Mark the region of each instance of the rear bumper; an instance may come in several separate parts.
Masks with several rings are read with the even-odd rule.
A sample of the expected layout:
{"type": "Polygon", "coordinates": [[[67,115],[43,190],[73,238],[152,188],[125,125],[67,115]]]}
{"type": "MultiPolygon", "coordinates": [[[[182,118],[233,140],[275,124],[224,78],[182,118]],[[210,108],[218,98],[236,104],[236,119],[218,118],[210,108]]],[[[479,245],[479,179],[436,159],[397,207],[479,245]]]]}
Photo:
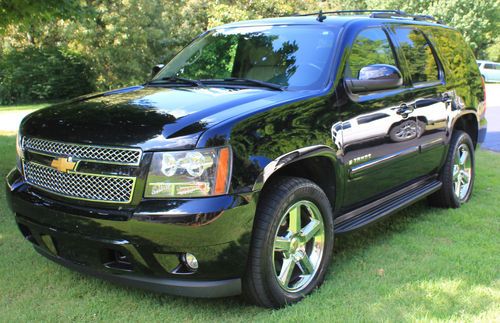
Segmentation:
{"type": "Polygon", "coordinates": [[[245,269],[255,211],[254,196],[229,195],[220,197],[162,201],[145,201],[136,207],[128,209],[109,208],[105,209],[65,203],[32,188],[24,183],[19,173],[15,170],[7,177],[7,200],[11,209],[15,212],[18,225],[25,238],[32,243],[37,251],[48,258],[69,268],[118,283],[175,295],[202,297],[219,297],[237,295],[242,291],[240,279],[245,269]],[[189,271],[182,261],[182,255],[187,252],[194,254],[199,261],[199,269],[195,272],[189,271]]]}

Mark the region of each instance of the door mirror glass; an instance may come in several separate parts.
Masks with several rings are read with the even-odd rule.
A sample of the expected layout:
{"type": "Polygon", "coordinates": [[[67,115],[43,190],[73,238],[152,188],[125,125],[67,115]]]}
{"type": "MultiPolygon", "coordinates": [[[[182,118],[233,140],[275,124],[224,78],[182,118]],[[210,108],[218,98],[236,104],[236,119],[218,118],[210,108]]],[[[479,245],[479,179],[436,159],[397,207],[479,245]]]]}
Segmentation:
{"type": "Polygon", "coordinates": [[[162,64],[158,64],[156,65],[152,68],[151,77],[153,77],[166,65],[162,64]]]}
{"type": "Polygon", "coordinates": [[[403,82],[401,73],[397,67],[385,64],[375,64],[362,67],[359,71],[358,78],[347,78],[346,81],[348,87],[353,93],[374,91],[393,89],[401,86],[403,82]]]}

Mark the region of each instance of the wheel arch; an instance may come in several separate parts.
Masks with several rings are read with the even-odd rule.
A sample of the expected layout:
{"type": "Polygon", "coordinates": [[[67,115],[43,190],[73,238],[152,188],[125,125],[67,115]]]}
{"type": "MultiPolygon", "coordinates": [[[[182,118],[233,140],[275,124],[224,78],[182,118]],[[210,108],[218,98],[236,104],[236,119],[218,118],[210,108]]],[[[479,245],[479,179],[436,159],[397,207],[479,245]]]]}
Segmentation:
{"type": "Polygon", "coordinates": [[[454,122],[453,126],[452,131],[459,130],[463,131],[469,134],[473,142],[474,148],[476,148],[478,140],[479,130],[479,126],[478,119],[475,113],[472,112],[460,115],[454,122]]]}
{"type": "Polygon", "coordinates": [[[317,184],[326,194],[332,207],[332,212],[336,207],[340,205],[342,188],[339,164],[334,150],[326,146],[320,145],[299,149],[279,157],[267,165],[261,173],[254,186],[254,190],[263,190],[275,179],[282,176],[288,176],[305,178],[310,180],[317,184]]]}

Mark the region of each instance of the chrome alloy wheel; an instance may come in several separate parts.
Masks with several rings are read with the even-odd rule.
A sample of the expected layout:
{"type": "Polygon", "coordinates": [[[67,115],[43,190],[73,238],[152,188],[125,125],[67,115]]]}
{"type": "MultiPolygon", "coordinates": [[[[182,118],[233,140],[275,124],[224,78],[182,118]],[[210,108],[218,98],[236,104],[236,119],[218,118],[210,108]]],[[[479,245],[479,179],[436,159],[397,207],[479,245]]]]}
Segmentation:
{"type": "Polygon", "coordinates": [[[469,191],[471,183],[472,172],[471,161],[471,153],[468,145],[462,143],[458,148],[455,158],[453,168],[453,190],[458,199],[461,200],[465,199],[469,191]]]}
{"type": "Polygon", "coordinates": [[[401,125],[397,132],[395,134],[396,137],[401,140],[405,140],[412,139],[418,135],[418,127],[416,123],[417,122],[405,122],[405,123],[401,125]]]}
{"type": "Polygon", "coordinates": [[[274,239],[273,262],[273,267],[276,278],[281,288],[288,292],[297,292],[305,288],[313,278],[320,267],[321,262],[325,246],[325,234],[323,218],[319,209],[314,203],[306,200],[301,200],[292,205],[282,216],[274,239]]]}

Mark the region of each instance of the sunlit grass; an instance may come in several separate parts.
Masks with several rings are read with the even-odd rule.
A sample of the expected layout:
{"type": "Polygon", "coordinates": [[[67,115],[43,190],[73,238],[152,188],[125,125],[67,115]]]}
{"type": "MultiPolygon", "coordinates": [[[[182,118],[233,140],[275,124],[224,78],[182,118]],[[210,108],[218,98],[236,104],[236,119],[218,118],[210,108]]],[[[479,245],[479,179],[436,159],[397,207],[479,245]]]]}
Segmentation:
{"type": "MultiPolygon", "coordinates": [[[[0,189],[0,321],[12,322],[25,321],[66,321],[70,320],[127,321],[202,321],[206,322],[219,321],[347,322],[456,321],[500,321],[500,168],[500,154],[480,150],[477,161],[477,179],[472,200],[458,210],[429,209],[423,201],[378,224],[358,232],[337,237],[334,258],[323,286],[301,303],[279,310],[267,310],[245,304],[238,298],[218,300],[201,300],[167,296],[122,287],[75,273],[50,262],[37,254],[18,232],[11,213],[6,207],[3,184],[0,189]]],[[[15,163],[14,137],[0,137],[0,176],[4,176],[15,163]]]]}
{"type": "Polygon", "coordinates": [[[44,108],[53,104],[54,103],[40,103],[38,104],[14,105],[0,105],[0,136],[6,136],[15,135],[17,131],[17,127],[23,117],[34,111],[44,108]]]}
{"type": "Polygon", "coordinates": [[[29,110],[35,110],[43,108],[51,105],[54,103],[40,103],[36,104],[30,104],[10,105],[0,105],[0,112],[6,111],[10,111],[29,110]]]}

